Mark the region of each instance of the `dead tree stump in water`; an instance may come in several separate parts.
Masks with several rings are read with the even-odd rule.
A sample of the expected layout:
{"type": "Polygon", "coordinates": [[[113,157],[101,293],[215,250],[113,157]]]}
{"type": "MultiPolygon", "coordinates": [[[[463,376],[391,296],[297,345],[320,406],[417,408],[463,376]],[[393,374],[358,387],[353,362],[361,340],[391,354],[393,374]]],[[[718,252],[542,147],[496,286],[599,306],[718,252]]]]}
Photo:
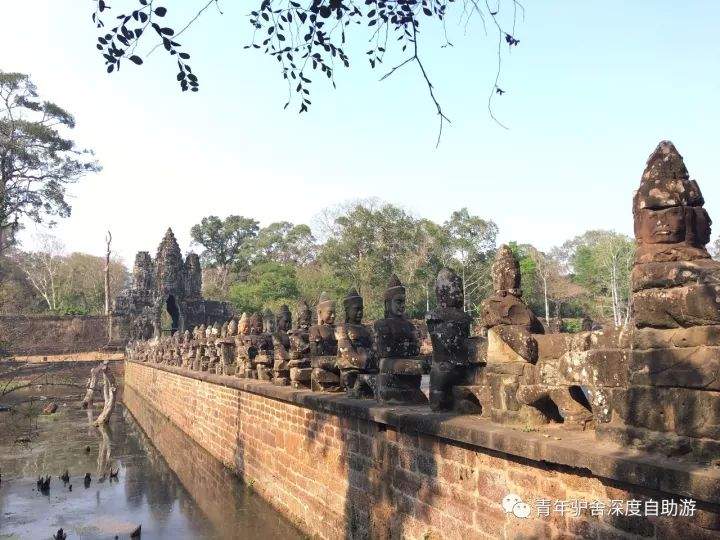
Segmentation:
{"type": "Polygon", "coordinates": [[[97,426],[107,423],[115,405],[117,393],[117,385],[114,377],[108,368],[107,364],[104,364],[102,372],[103,382],[104,406],[102,411],[93,424],[97,426]]]}
{"type": "Polygon", "coordinates": [[[82,408],[88,408],[93,404],[94,393],[98,383],[99,378],[101,374],[106,366],[104,362],[99,365],[91,369],[90,376],[86,385],[86,393],[82,403],[82,408]]]}

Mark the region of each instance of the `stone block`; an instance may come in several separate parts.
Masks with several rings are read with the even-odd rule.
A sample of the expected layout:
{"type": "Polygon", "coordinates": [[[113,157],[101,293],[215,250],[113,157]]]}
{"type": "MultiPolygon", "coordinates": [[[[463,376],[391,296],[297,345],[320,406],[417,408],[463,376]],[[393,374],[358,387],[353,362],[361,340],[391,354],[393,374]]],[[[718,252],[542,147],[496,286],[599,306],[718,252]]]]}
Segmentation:
{"type": "Polygon", "coordinates": [[[306,382],[310,382],[312,372],[312,368],[308,367],[304,368],[298,367],[290,367],[290,379],[293,381],[306,382]]]}
{"type": "Polygon", "coordinates": [[[710,325],[708,326],[695,326],[688,328],[666,329],[643,328],[634,330],[632,338],[632,347],[635,349],[652,349],[681,347],[714,346],[720,346],[720,325],[710,325]]]}
{"type": "Polygon", "coordinates": [[[709,347],[702,346],[698,347],[669,348],[633,351],[630,357],[630,385],[674,387],[692,388],[710,390],[720,390],[720,347],[709,347]]]}
{"type": "Polygon", "coordinates": [[[635,258],[635,264],[641,264],[657,262],[665,262],[688,261],[703,259],[710,259],[710,256],[706,249],[689,245],[685,243],[677,244],[640,244],[637,248],[635,258]]]}
{"type": "Polygon", "coordinates": [[[561,357],[567,351],[569,346],[568,341],[570,334],[557,333],[553,334],[547,334],[534,336],[538,346],[538,357],[541,359],[547,358],[552,359],[556,359],[561,357]]]}
{"type": "Polygon", "coordinates": [[[535,339],[526,328],[519,326],[498,325],[488,330],[488,343],[487,358],[488,362],[499,362],[522,361],[535,362],[538,357],[538,345],[535,339]]]}
{"type": "Polygon", "coordinates": [[[660,262],[653,262],[635,265],[632,270],[631,277],[633,292],[653,288],[668,288],[693,283],[699,283],[716,282],[720,277],[720,262],[710,259],[699,259],[688,261],[660,262]]]}
{"type": "Polygon", "coordinates": [[[415,358],[381,358],[379,365],[379,369],[380,373],[404,375],[416,375],[421,376],[423,372],[420,360],[415,358]]]}
{"type": "Polygon", "coordinates": [[[612,407],[626,424],[651,430],[669,432],[682,436],[720,440],[720,392],[695,390],[683,388],[648,387],[631,387],[626,390],[616,390],[612,395],[612,407]]]}
{"type": "Polygon", "coordinates": [[[713,286],[701,284],[694,284],[668,289],[655,288],[643,290],[633,294],[635,321],[636,327],[673,328],[696,326],[713,325],[720,323],[720,283],[713,286]]]}
{"type": "Polygon", "coordinates": [[[562,382],[569,384],[612,387],[626,386],[628,381],[628,351],[620,349],[599,349],[581,352],[567,352],[559,361],[558,368],[562,382]]]}

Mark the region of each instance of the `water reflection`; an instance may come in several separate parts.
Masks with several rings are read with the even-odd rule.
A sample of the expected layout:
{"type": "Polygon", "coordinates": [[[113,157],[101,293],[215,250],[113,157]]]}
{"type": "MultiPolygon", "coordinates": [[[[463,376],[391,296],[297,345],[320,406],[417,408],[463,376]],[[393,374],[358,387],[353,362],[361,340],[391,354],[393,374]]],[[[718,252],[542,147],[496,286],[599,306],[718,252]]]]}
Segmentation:
{"type": "Polygon", "coordinates": [[[126,388],[124,397],[137,416],[138,421],[119,403],[108,427],[98,428],[89,425],[93,417],[71,405],[52,417],[41,417],[39,438],[24,447],[14,444],[0,446],[0,468],[3,474],[0,489],[0,538],[49,538],[61,526],[68,534],[68,538],[126,538],[137,525],[142,524],[143,538],[175,539],[190,538],[301,538],[296,529],[244,485],[229,471],[152,408],[130,389],[126,388]],[[43,496],[36,489],[37,476],[52,474],[49,496],[43,496]],[[59,477],[68,468],[71,480],[65,485],[59,477]],[[91,475],[90,487],[84,489],[83,478],[88,471],[91,475]],[[119,470],[117,480],[109,476],[119,470]]]}

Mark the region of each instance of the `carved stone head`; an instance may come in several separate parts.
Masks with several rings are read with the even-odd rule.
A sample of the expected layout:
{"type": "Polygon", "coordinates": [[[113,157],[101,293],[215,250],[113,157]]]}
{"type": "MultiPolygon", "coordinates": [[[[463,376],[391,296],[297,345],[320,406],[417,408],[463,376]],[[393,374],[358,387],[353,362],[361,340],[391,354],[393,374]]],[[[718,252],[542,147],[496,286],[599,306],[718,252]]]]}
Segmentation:
{"type": "Polygon", "coordinates": [[[262,316],[258,313],[254,313],[249,319],[249,334],[254,335],[260,335],[263,331],[263,320],[262,316]]]}
{"type": "Polygon", "coordinates": [[[677,243],[685,241],[686,231],[686,207],[679,206],[656,210],[648,209],[636,210],[634,217],[636,238],[642,242],[654,244],[659,243],[677,243]]]}
{"type": "Polygon", "coordinates": [[[228,324],[227,332],[227,336],[235,336],[238,332],[238,324],[236,320],[235,319],[231,319],[228,324]]]}
{"type": "Polygon", "coordinates": [[[363,316],[364,305],[363,304],[363,299],[354,287],[346,296],[343,301],[344,311],[345,309],[345,322],[352,324],[361,324],[363,316]]]}
{"type": "Polygon", "coordinates": [[[320,296],[316,310],[317,310],[318,324],[323,325],[330,325],[334,324],[336,313],[336,306],[334,301],[330,299],[331,298],[324,291],[320,296]]]}
{"type": "Polygon", "coordinates": [[[312,314],[310,308],[305,300],[301,300],[298,304],[297,317],[297,324],[299,329],[307,330],[311,324],[312,320],[312,314]]]}
{"type": "Polygon", "coordinates": [[[395,273],[393,273],[384,294],[384,308],[385,318],[402,318],[405,316],[406,302],[406,290],[395,273]]]}
{"type": "Polygon", "coordinates": [[[275,316],[270,309],[266,309],[263,314],[263,331],[266,333],[271,333],[275,332],[275,316]]]}
{"type": "Polygon", "coordinates": [[[439,306],[443,308],[450,308],[463,309],[463,286],[462,279],[452,270],[448,268],[442,268],[438,274],[435,286],[435,292],[439,306]]]}
{"type": "Polygon", "coordinates": [[[503,244],[498,250],[494,261],[491,270],[494,292],[508,291],[514,293],[520,290],[520,278],[521,280],[519,265],[511,250],[507,245],[503,244]]]}
{"type": "Polygon", "coordinates": [[[278,313],[276,321],[276,327],[278,332],[284,333],[290,330],[292,325],[292,317],[288,305],[282,305],[278,313]]]}
{"type": "Polygon", "coordinates": [[[238,326],[238,335],[248,335],[250,327],[250,323],[249,318],[246,312],[243,312],[239,321],[238,326]]]}

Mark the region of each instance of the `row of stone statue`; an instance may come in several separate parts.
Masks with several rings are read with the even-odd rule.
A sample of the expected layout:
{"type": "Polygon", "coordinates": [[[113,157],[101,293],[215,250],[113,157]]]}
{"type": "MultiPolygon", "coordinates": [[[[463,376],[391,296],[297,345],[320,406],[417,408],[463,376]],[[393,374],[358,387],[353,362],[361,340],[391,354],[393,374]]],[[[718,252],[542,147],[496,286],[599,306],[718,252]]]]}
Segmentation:
{"type": "Polygon", "coordinates": [[[377,321],[370,327],[362,324],[363,300],[356,290],[351,290],[343,300],[346,321],[336,325],[336,303],[323,292],[317,304],[317,323],[313,325],[309,306],[303,300],[298,305],[296,326],[292,326],[292,316],[287,305],[282,306],[277,316],[248,315],[244,312],[238,321],[233,319],[221,325],[202,326],[155,342],[133,342],[129,348],[129,354],[137,359],[180,365],[191,369],[270,381],[278,385],[291,385],[295,388],[308,388],[318,391],[346,391],[353,397],[376,397],[387,402],[418,403],[427,401],[420,390],[423,362],[419,356],[420,346],[417,328],[405,317],[405,288],[394,274],[385,293],[385,318],[377,321]]]}
{"type": "MultiPolygon", "coordinates": [[[[406,291],[399,279],[393,274],[384,294],[385,317],[368,326],[363,324],[363,300],[356,290],[351,290],[343,300],[345,321],[336,325],[336,303],[323,292],[316,307],[317,323],[312,325],[310,308],[304,301],[299,303],[297,322],[293,328],[290,309],[283,305],[276,317],[243,314],[238,323],[233,319],[221,325],[203,326],[154,342],[134,342],[129,347],[130,356],[143,361],[163,362],[202,371],[270,381],[276,384],[332,392],[346,391],[353,398],[375,398],[386,403],[418,404],[429,401],[420,388],[425,363],[421,357],[418,331],[405,314],[406,291]]],[[[430,404],[436,410],[456,407],[453,389],[468,383],[479,360],[470,337],[471,318],[463,310],[463,286],[461,278],[452,270],[445,268],[438,273],[435,289],[438,307],[427,314],[426,320],[433,347],[433,357],[430,369],[430,404]]],[[[493,266],[494,294],[483,303],[481,321],[486,328],[503,327],[517,330],[507,337],[518,349],[529,346],[522,341],[532,333],[542,333],[543,327],[521,299],[519,267],[510,250],[503,245],[493,266]]]]}

